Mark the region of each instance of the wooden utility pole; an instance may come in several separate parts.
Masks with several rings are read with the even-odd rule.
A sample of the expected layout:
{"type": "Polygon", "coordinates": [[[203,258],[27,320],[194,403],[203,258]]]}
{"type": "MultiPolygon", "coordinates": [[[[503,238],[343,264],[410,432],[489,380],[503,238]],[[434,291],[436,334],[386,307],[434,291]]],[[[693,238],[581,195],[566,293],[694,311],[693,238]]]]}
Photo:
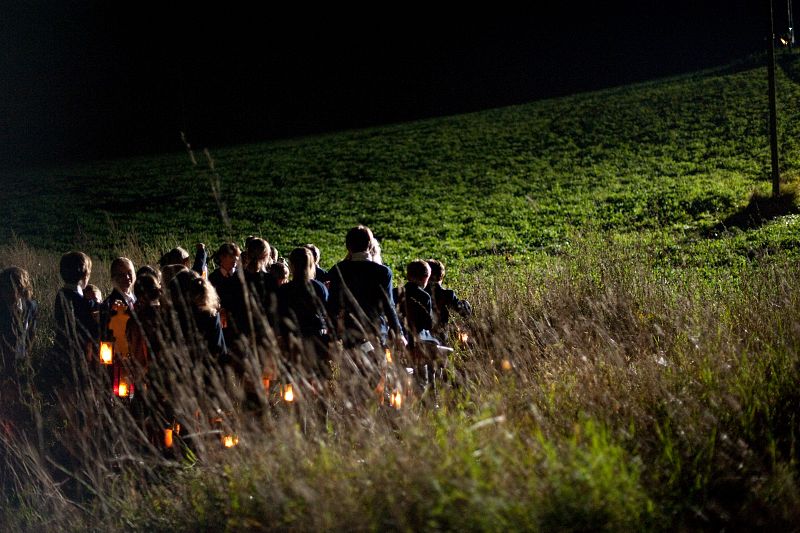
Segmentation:
{"type": "Polygon", "coordinates": [[[779,155],[778,153],[777,122],[776,86],[775,71],[775,48],[774,44],[775,40],[773,18],[773,9],[772,0],[768,0],[769,4],[769,24],[768,47],[768,69],[769,91],[769,122],[771,155],[772,177],[772,193],[773,197],[777,197],[780,191],[779,155]]]}

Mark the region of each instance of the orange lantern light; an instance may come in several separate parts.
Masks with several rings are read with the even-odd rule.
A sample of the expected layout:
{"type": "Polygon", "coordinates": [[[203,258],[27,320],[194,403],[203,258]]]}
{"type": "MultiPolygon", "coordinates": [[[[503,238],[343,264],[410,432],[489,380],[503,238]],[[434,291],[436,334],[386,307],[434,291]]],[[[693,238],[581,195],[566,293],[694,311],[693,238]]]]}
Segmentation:
{"type": "Polygon", "coordinates": [[[386,348],[385,350],[385,354],[387,363],[392,364],[393,362],[391,351],[389,348],[386,348]]]}
{"type": "Polygon", "coordinates": [[[99,350],[100,360],[103,365],[109,365],[113,364],[113,343],[109,341],[101,341],[99,350]]]}
{"type": "Polygon", "coordinates": [[[164,429],[164,444],[166,448],[172,448],[173,446],[173,429],[171,428],[168,428],[164,429]]]}
{"type": "Polygon", "coordinates": [[[468,342],[469,338],[469,334],[465,332],[461,332],[459,336],[462,343],[465,344],[468,342]]]}
{"type": "Polygon", "coordinates": [[[128,383],[122,379],[120,379],[120,380],[117,391],[117,395],[120,397],[128,397],[130,394],[130,387],[128,383]]]}
{"type": "Polygon", "coordinates": [[[501,362],[501,368],[506,371],[511,370],[512,366],[511,362],[507,359],[503,359],[501,362]]]}
{"type": "Polygon", "coordinates": [[[283,389],[282,394],[283,399],[288,403],[290,403],[294,401],[294,397],[293,388],[292,384],[286,384],[288,385],[284,385],[283,389]]]}
{"type": "Polygon", "coordinates": [[[237,445],[239,441],[238,437],[235,435],[223,435],[222,440],[223,446],[227,448],[231,448],[237,445]]]}
{"type": "Polygon", "coordinates": [[[270,382],[270,378],[268,377],[262,377],[262,383],[264,387],[265,391],[269,392],[270,382]]]}
{"type": "Polygon", "coordinates": [[[402,408],[403,399],[400,390],[395,390],[390,397],[390,402],[391,406],[398,410],[402,408]]]}

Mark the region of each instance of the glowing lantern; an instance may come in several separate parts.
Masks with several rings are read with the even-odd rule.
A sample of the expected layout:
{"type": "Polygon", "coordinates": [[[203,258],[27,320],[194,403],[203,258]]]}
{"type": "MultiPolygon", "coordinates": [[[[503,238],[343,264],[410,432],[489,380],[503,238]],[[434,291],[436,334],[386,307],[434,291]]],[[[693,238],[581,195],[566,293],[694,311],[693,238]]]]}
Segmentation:
{"type": "Polygon", "coordinates": [[[398,410],[401,409],[403,401],[402,396],[399,390],[395,390],[390,397],[390,402],[391,406],[398,410]]]}
{"type": "Polygon", "coordinates": [[[168,428],[164,429],[164,444],[166,448],[172,448],[173,444],[173,429],[171,428],[168,428]]]}
{"type": "Polygon", "coordinates": [[[391,351],[389,348],[386,348],[385,350],[385,354],[387,363],[392,364],[393,362],[391,351]]]}
{"type": "Polygon", "coordinates": [[[130,393],[129,386],[125,381],[121,380],[120,381],[118,386],[117,395],[120,397],[128,397],[130,393]]]}
{"type": "Polygon", "coordinates": [[[462,343],[465,344],[468,342],[469,338],[469,334],[465,332],[461,332],[459,336],[462,343]]]}
{"type": "Polygon", "coordinates": [[[282,397],[283,396],[284,401],[289,402],[293,402],[294,400],[294,396],[292,384],[288,384],[283,387],[282,397]]]}
{"type": "Polygon", "coordinates": [[[264,377],[262,377],[262,383],[264,387],[265,391],[269,391],[270,383],[270,378],[266,376],[264,377]]]}
{"type": "Polygon", "coordinates": [[[507,371],[512,369],[512,366],[511,362],[507,359],[503,359],[501,363],[501,367],[502,369],[507,371]]]}
{"type": "Polygon", "coordinates": [[[113,364],[113,343],[109,341],[102,341],[100,344],[100,348],[99,352],[100,356],[100,360],[103,365],[109,365],[113,364]]]}
{"type": "Polygon", "coordinates": [[[237,445],[239,441],[238,437],[235,435],[224,435],[222,438],[222,442],[225,448],[231,448],[237,445]]]}

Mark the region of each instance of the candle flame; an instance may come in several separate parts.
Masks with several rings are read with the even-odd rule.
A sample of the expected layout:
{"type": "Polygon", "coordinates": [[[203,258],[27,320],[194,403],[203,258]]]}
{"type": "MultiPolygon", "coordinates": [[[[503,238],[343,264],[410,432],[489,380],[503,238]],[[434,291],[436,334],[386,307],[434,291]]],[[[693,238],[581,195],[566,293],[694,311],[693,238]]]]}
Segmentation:
{"type": "Polygon", "coordinates": [[[108,341],[102,341],[100,344],[100,359],[102,364],[107,365],[111,365],[113,362],[113,350],[112,343],[108,341]]]}
{"type": "Polygon", "coordinates": [[[168,428],[164,429],[164,444],[166,448],[172,448],[173,444],[173,429],[171,428],[168,428]]]}
{"type": "Polygon", "coordinates": [[[225,435],[223,438],[223,445],[227,448],[231,448],[237,445],[239,441],[238,437],[235,435],[225,435]]]}
{"type": "Polygon", "coordinates": [[[289,402],[293,402],[294,400],[293,388],[291,384],[287,384],[289,385],[285,385],[283,392],[283,397],[284,401],[289,402]]]}
{"type": "Polygon", "coordinates": [[[386,348],[385,350],[385,354],[387,363],[392,364],[393,362],[391,351],[389,348],[386,348]]]}
{"type": "Polygon", "coordinates": [[[390,397],[390,402],[391,406],[399,410],[402,406],[403,401],[402,396],[399,390],[395,390],[390,397]]]}

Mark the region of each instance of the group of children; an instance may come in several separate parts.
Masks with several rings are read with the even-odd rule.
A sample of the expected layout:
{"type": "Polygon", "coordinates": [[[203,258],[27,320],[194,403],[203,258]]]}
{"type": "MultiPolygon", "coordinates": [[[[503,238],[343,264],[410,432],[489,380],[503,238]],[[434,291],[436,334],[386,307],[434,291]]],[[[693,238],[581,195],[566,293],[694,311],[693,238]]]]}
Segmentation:
{"type": "MultiPolygon", "coordinates": [[[[98,287],[90,284],[92,260],[83,252],[68,252],[61,257],[59,268],[63,286],[58,292],[54,306],[55,342],[45,373],[48,386],[79,385],[90,372],[88,368],[101,357],[102,343],[112,342],[116,354],[130,359],[143,372],[178,338],[202,364],[212,361],[242,374],[242,355],[248,347],[274,340],[282,347],[289,367],[296,366],[320,376],[329,376],[332,343],[339,341],[345,349],[375,349],[371,342],[383,344],[392,341],[408,346],[410,354],[420,354],[420,342],[438,342],[435,337],[445,338],[450,313],[469,314],[470,305],[442,286],[444,267],[438,260],[409,262],[404,287],[393,288],[393,272],[381,262],[380,248],[370,229],[359,225],[346,233],[347,256],[327,272],[319,266],[320,250],[311,244],[293,249],[285,261],[264,238],[247,237],[243,249],[231,242],[220,245],[211,258],[216,268],[209,273],[207,247],[198,244],[193,258],[181,247],[164,254],[157,268],[146,265],[137,270],[130,260],[121,256],[111,261],[112,290],[104,300],[98,287]]],[[[2,381],[16,381],[18,363],[26,358],[36,327],[37,308],[27,271],[16,266],[0,271],[0,348],[2,381]]],[[[115,392],[121,377],[115,374],[115,392]]]]}

